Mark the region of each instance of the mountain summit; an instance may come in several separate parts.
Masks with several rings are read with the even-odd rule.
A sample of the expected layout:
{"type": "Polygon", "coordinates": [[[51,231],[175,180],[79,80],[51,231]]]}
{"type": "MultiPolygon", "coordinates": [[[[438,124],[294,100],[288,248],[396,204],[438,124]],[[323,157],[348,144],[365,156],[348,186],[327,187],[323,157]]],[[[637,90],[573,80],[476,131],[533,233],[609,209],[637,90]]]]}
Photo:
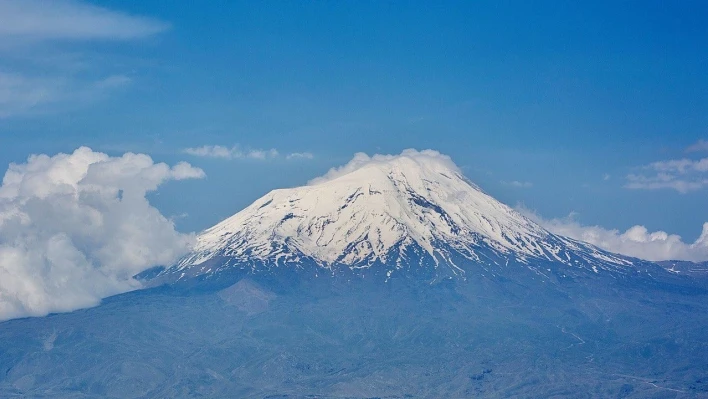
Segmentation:
{"type": "Polygon", "coordinates": [[[543,263],[551,263],[598,272],[602,269],[618,271],[632,264],[632,259],[608,253],[590,245],[552,234],[520,213],[496,200],[465,178],[450,158],[435,151],[406,150],[398,156],[357,154],[351,162],[302,187],[273,190],[242,211],[201,233],[193,251],[170,270],[185,275],[209,274],[233,266],[258,270],[311,264],[330,271],[370,269],[385,272],[388,278],[398,270],[426,267],[442,270],[451,275],[464,276],[467,264],[501,267],[519,263],[540,270],[543,263]]]}

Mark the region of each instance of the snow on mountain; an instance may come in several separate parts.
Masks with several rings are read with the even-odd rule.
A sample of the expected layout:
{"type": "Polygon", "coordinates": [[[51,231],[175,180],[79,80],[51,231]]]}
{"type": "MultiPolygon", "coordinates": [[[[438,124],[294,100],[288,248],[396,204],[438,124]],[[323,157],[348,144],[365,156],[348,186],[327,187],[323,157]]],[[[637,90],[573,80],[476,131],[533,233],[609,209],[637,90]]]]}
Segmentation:
{"type": "Polygon", "coordinates": [[[321,267],[334,271],[342,267],[351,269],[366,268],[376,265],[387,265],[397,269],[419,265],[447,266],[455,274],[464,274],[464,262],[501,265],[510,261],[526,264],[543,261],[588,268],[598,272],[598,267],[617,269],[631,264],[631,260],[564,237],[554,235],[511,208],[494,199],[464,177],[450,158],[433,151],[407,150],[396,156],[367,156],[360,153],[348,164],[302,187],[273,190],[242,211],[199,234],[194,252],[181,260],[171,271],[209,273],[215,260],[228,260],[229,264],[249,265],[254,268],[293,265],[310,261],[321,267]]]}

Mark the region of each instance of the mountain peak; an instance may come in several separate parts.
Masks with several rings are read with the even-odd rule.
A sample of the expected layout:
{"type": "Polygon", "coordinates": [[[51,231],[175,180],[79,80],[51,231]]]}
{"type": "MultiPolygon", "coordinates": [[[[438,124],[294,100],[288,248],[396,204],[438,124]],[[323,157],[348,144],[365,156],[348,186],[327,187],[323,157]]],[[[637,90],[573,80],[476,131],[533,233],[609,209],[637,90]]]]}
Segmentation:
{"type": "Polygon", "coordinates": [[[334,272],[339,268],[357,269],[385,265],[389,276],[393,271],[407,267],[445,264],[455,274],[465,274],[460,264],[467,261],[499,265],[510,261],[528,263],[534,259],[577,265],[599,257],[626,264],[626,260],[603,253],[597,249],[552,234],[511,208],[494,199],[464,177],[450,158],[435,151],[406,150],[401,155],[374,155],[358,154],[345,166],[331,169],[325,176],[312,180],[307,186],[271,191],[242,211],[200,234],[194,251],[177,265],[180,270],[196,267],[203,272],[209,272],[202,265],[210,259],[223,258],[252,267],[294,265],[309,261],[334,272]]]}
{"type": "Polygon", "coordinates": [[[392,171],[405,170],[411,173],[439,173],[448,174],[461,173],[450,157],[433,150],[418,151],[413,149],[408,149],[397,155],[384,155],[378,154],[370,156],[364,153],[356,153],[351,161],[342,167],[330,169],[324,176],[310,180],[309,185],[317,185],[345,176],[350,179],[372,177],[377,176],[381,177],[380,172],[384,173],[383,178],[392,171]]]}

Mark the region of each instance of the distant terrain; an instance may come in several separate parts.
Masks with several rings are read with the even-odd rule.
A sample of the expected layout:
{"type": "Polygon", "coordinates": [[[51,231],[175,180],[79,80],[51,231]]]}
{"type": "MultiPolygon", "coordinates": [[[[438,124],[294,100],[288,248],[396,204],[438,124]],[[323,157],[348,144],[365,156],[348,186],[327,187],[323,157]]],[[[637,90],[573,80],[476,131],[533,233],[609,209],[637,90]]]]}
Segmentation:
{"type": "Polygon", "coordinates": [[[0,325],[0,397],[139,398],[176,397],[301,398],[565,397],[576,398],[687,398],[708,396],[708,345],[705,335],[708,325],[708,296],[704,291],[675,287],[651,288],[614,283],[587,289],[577,282],[550,287],[541,282],[525,286],[512,281],[482,279],[464,283],[447,281],[425,286],[405,282],[370,284],[360,280],[353,282],[318,281],[298,286],[251,277],[229,288],[209,287],[161,287],[108,298],[100,307],[47,317],[9,321],[0,325]]]}

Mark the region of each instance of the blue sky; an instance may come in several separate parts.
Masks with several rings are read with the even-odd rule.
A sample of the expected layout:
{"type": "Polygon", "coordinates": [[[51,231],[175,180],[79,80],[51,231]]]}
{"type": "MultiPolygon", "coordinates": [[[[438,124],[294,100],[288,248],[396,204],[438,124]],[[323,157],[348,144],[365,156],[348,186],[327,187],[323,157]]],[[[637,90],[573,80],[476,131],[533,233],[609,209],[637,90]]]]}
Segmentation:
{"type": "Polygon", "coordinates": [[[129,151],[149,154],[157,161],[186,161],[205,170],[207,179],[168,183],[150,199],[166,215],[174,216],[181,231],[199,230],[229,216],[273,188],[299,185],[349,160],[355,152],[397,153],[406,148],[431,148],[451,156],[467,175],[492,195],[512,206],[521,203],[546,218],[561,218],[573,212],[581,223],[623,230],[638,224],[696,240],[707,217],[708,167],[699,162],[708,156],[708,111],[708,26],[704,20],[708,5],[700,1],[588,2],[584,5],[556,2],[327,2],[288,2],[60,1],[48,3],[0,0],[0,165],[24,161],[30,153],[70,152],[82,145],[117,156],[129,151]],[[239,146],[227,159],[189,155],[183,150],[206,145],[239,146]],[[313,156],[285,159],[292,153],[307,153],[313,156]],[[278,156],[256,153],[276,148],[278,156]]]}

